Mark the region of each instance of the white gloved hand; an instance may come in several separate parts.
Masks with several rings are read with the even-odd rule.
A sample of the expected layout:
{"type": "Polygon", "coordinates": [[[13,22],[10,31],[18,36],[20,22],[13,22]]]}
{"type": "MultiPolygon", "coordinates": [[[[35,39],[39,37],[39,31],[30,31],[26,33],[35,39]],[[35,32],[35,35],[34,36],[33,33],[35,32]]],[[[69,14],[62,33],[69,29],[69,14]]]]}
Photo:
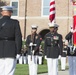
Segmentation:
{"type": "Polygon", "coordinates": [[[33,46],[33,45],[32,41],[29,45],[29,46],[33,46]]]}
{"type": "Polygon", "coordinates": [[[33,49],[32,53],[34,56],[34,52],[35,52],[33,49]]]}
{"type": "Polygon", "coordinates": [[[73,33],[73,29],[72,29],[69,31],[73,33]]]}
{"type": "Polygon", "coordinates": [[[59,55],[58,59],[61,59],[61,55],[59,55]]]}
{"type": "Polygon", "coordinates": [[[32,44],[35,46],[37,46],[37,44],[32,44]]]}
{"type": "Polygon", "coordinates": [[[68,45],[68,40],[65,40],[65,45],[68,45]]]}
{"type": "Polygon", "coordinates": [[[75,33],[76,31],[76,29],[72,30],[74,29],[71,29],[70,32],[75,33]]]}
{"type": "Polygon", "coordinates": [[[47,56],[43,57],[46,59],[47,59],[47,56]]]}
{"type": "Polygon", "coordinates": [[[20,54],[17,54],[16,57],[17,61],[21,56],[20,54]]]}

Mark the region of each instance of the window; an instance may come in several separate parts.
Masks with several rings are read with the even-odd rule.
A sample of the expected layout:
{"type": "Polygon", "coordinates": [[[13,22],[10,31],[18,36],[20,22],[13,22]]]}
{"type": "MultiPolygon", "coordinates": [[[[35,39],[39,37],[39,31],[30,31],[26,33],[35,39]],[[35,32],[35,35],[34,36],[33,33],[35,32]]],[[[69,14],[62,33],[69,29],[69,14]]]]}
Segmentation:
{"type": "Polygon", "coordinates": [[[11,6],[12,6],[16,7],[14,8],[12,16],[18,16],[18,0],[11,0],[11,6]]]}
{"type": "Polygon", "coordinates": [[[49,14],[49,9],[50,5],[49,7],[50,3],[50,0],[42,0],[42,16],[48,16],[49,14]]]}

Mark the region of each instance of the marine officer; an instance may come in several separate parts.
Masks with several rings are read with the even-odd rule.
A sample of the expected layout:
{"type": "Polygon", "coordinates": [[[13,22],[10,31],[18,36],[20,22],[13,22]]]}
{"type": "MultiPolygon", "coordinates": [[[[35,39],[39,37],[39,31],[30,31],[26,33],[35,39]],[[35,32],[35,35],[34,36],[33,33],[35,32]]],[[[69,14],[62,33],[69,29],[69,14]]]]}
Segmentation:
{"type": "Polygon", "coordinates": [[[20,28],[19,21],[15,19],[12,19],[11,16],[13,12],[13,7],[9,6],[2,6],[1,9],[2,9],[1,13],[2,17],[0,20],[0,75],[14,75],[14,73],[16,65],[16,58],[17,56],[17,60],[20,56],[22,45],[22,36],[20,28]]]}

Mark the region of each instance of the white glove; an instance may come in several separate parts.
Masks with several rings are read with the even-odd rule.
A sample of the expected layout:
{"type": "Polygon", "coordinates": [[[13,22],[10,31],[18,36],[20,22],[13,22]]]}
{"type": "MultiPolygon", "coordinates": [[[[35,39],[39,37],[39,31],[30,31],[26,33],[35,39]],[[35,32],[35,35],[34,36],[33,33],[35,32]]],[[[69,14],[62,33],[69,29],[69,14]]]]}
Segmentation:
{"type": "Polygon", "coordinates": [[[33,45],[32,41],[29,45],[29,46],[33,46],[33,45]]]}
{"type": "Polygon", "coordinates": [[[32,53],[34,56],[34,52],[35,52],[33,49],[32,53]]]}
{"type": "Polygon", "coordinates": [[[61,55],[59,55],[58,59],[61,59],[61,55]]]}
{"type": "Polygon", "coordinates": [[[76,49],[76,46],[74,46],[73,51],[76,49]]]}
{"type": "Polygon", "coordinates": [[[35,46],[37,46],[37,44],[32,44],[35,46]]]}
{"type": "Polygon", "coordinates": [[[47,56],[43,57],[46,59],[47,59],[47,56]]]}
{"type": "Polygon", "coordinates": [[[65,45],[68,45],[68,40],[65,40],[65,45]]]}
{"type": "Polygon", "coordinates": [[[69,31],[73,33],[73,29],[72,29],[69,31]]]}
{"type": "Polygon", "coordinates": [[[16,57],[17,61],[21,56],[20,54],[17,54],[16,57]]]}
{"type": "Polygon", "coordinates": [[[74,29],[71,29],[70,32],[75,33],[76,31],[76,29],[72,30],[74,29]]]}

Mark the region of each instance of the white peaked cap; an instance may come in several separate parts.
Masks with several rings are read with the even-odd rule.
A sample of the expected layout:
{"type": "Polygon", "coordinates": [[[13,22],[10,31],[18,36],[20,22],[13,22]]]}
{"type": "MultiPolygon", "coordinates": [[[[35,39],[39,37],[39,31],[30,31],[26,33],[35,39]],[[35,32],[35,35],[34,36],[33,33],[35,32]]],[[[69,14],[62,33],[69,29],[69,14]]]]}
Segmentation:
{"type": "Polygon", "coordinates": [[[53,23],[48,23],[48,26],[51,27],[55,27],[55,24],[53,23]]]}
{"type": "Polygon", "coordinates": [[[36,25],[31,25],[31,28],[34,29],[35,27],[35,29],[39,27],[36,25]]]}
{"type": "Polygon", "coordinates": [[[59,27],[59,25],[55,24],[55,27],[59,27]]]}
{"type": "Polygon", "coordinates": [[[2,7],[2,10],[10,11],[14,11],[12,10],[16,7],[10,6],[4,6],[0,7],[1,9],[2,7]]]}

